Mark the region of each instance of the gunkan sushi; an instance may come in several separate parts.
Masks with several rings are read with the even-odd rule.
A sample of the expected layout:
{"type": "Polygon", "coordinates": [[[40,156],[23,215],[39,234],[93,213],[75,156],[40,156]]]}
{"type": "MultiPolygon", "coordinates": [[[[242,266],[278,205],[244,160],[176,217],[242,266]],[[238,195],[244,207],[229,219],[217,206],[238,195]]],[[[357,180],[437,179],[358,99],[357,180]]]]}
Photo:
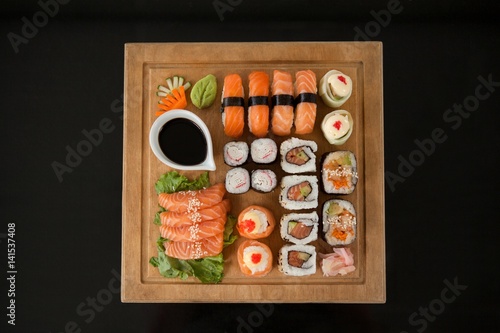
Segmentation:
{"type": "Polygon", "coordinates": [[[265,276],[272,270],[273,256],[269,247],[265,244],[255,240],[246,240],[238,246],[237,256],[239,267],[242,273],[247,276],[258,277],[265,276]]]}
{"type": "Polygon", "coordinates": [[[319,94],[322,98],[325,104],[331,107],[335,108],[339,107],[347,101],[351,95],[353,86],[351,78],[343,73],[337,70],[331,70],[325,74],[320,81],[319,86],[319,94]]]}
{"type": "Polygon", "coordinates": [[[276,221],[272,212],[268,209],[264,207],[256,205],[251,205],[243,210],[238,216],[236,228],[241,236],[246,238],[253,239],[257,239],[264,238],[270,235],[274,229],[276,221]]]}

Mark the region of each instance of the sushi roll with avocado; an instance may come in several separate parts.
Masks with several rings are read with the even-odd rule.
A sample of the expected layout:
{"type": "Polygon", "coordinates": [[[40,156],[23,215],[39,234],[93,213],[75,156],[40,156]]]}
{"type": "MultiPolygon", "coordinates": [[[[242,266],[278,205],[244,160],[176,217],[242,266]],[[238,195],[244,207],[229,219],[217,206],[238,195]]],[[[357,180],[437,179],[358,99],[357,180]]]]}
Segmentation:
{"type": "Polygon", "coordinates": [[[356,220],[356,212],[352,203],[346,200],[333,199],[328,201],[323,205],[322,218],[324,237],[327,243],[333,246],[348,245],[354,242],[357,233],[356,220]]]}
{"type": "Polygon", "coordinates": [[[250,152],[253,161],[258,164],[268,164],[272,163],[276,160],[278,151],[276,143],[272,139],[268,138],[262,138],[254,140],[251,144],[250,152]]]}
{"type": "Polygon", "coordinates": [[[329,194],[349,194],[353,192],[356,186],[358,179],[357,168],[357,164],[355,156],[351,151],[336,151],[328,153],[323,156],[321,172],[322,183],[324,191],[329,194]]]}
{"type": "Polygon", "coordinates": [[[279,201],[282,207],[290,210],[313,209],[318,206],[318,180],[316,176],[290,175],[282,178],[281,185],[281,191],[279,201]]]}
{"type": "Polygon", "coordinates": [[[343,73],[337,70],[331,70],[325,74],[320,81],[319,86],[319,94],[322,98],[325,104],[333,108],[337,108],[344,104],[348,100],[352,93],[352,89],[353,85],[351,78],[343,73]]]}
{"type": "Polygon", "coordinates": [[[282,240],[291,242],[295,244],[307,244],[318,239],[318,223],[319,219],[318,215],[315,211],[311,213],[292,213],[283,215],[280,222],[280,232],[282,240]]]}
{"type": "Polygon", "coordinates": [[[295,276],[304,276],[311,275],[316,273],[316,250],[314,246],[310,245],[298,245],[286,245],[281,248],[279,252],[278,265],[278,270],[286,275],[295,276]]]}
{"type": "Polygon", "coordinates": [[[247,161],[249,153],[249,148],[247,143],[243,141],[232,141],[225,144],[223,150],[224,160],[226,164],[233,167],[243,165],[247,161]]]}
{"type": "Polygon", "coordinates": [[[225,180],[225,185],[227,192],[234,194],[240,194],[248,192],[251,183],[250,178],[249,172],[245,169],[240,167],[235,168],[231,169],[227,172],[225,180]]]}
{"type": "Polygon", "coordinates": [[[260,169],[252,171],[251,176],[251,186],[255,191],[266,193],[270,192],[276,188],[277,184],[277,177],[275,173],[271,170],[267,169],[260,169]]]}
{"type": "Polygon", "coordinates": [[[316,157],[315,153],[318,149],[316,142],[309,140],[304,140],[296,138],[290,138],[290,139],[283,141],[280,146],[281,164],[283,171],[294,174],[308,172],[316,172],[316,157]]]}

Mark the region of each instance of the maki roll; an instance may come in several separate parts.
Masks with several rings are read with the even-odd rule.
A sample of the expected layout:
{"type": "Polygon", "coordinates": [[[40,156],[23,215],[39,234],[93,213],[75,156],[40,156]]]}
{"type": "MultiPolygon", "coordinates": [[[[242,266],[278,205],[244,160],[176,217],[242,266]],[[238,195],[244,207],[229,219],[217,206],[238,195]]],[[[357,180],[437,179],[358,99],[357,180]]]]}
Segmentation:
{"type": "Polygon", "coordinates": [[[250,181],[250,177],[249,173],[246,169],[239,167],[231,169],[227,172],[225,182],[225,187],[228,193],[239,194],[245,193],[249,190],[251,182],[250,181]]]}
{"type": "Polygon", "coordinates": [[[317,150],[317,146],[316,142],[309,140],[304,140],[296,138],[290,138],[290,139],[283,141],[280,146],[281,162],[281,166],[284,171],[288,173],[316,172],[316,157],[315,153],[317,150]]]}
{"type": "Polygon", "coordinates": [[[341,72],[337,70],[331,70],[324,75],[320,81],[319,86],[319,94],[322,98],[325,104],[331,107],[335,108],[339,107],[347,101],[351,95],[352,91],[352,81],[350,77],[341,72]]]}
{"type": "Polygon", "coordinates": [[[242,273],[247,276],[258,277],[267,275],[272,269],[273,256],[269,247],[261,242],[254,240],[246,240],[238,246],[237,256],[239,267],[242,273]]]}
{"type": "Polygon", "coordinates": [[[334,151],[326,154],[323,159],[321,171],[322,173],[322,181],[324,192],[331,194],[349,194],[353,192],[357,183],[358,178],[357,171],[357,164],[355,156],[351,151],[334,151]]]}
{"type": "Polygon", "coordinates": [[[275,161],[277,156],[278,149],[276,143],[272,139],[268,138],[259,138],[261,139],[254,140],[251,144],[250,150],[252,159],[255,163],[262,164],[269,164],[275,161]]]}
{"type": "Polygon", "coordinates": [[[252,171],[251,178],[251,186],[254,190],[265,193],[270,192],[276,188],[277,184],[277,176],[273,171],[268,169],[262,170],[256,170],[252,171]]]}
{"type": "Polygon", "coordinates": [[[279,271],[286,275],[295,276],[303,276],[315,274],[316,270],[316,251],[314,246],[310,245],[285,245],[279,250],[278,267],[279,271]]]}
{"type": "Polygon", "coordinates": [[[282,240],[291,242],[295,244],[307,244],[317,239],[318,233],[318,222],[319,218],[316,212],[310,213],[292,213],[283,215],[280,222],[280,232],[282,240]]]}
{"type": "Polygon", "coordinates": [[[270,210],[264,207],[255,205],[251,205],[245,209],[239,214],[236,226],[236,228],[241,236],[246,238],[253,239],[257,239],[264,238],[270,235],[274,229],[276,223],[274,216],[270,210]]]}
{"type": "Polygon", "coordinates": [[[333,199],[326,202],[323,207],[323,230],[326,242],[332,246],[345,245],[351,244],[356,239],[356,212],[353,205],[349,201],[333,199]]]}
{"type": "Polygon", "coordinates": [[[304,176],[292,175],[283,177],[281,183],[281,191],[279,201],[282,207],[290,210],[313,209],[318,206],[318,180],[316,176],[304,176]]]}
{"type": "Polygon", "coordinates": [[[324,135],[327,140],[330,144],[337,145],[342,145],[348,140],[351,135],[353,131],[353,127],[354,123],[351,115],[348,111],[344,110],[337,110],[331,112],[325,116],[322,122],[321,128],[324,135]]]}
{"type": "Polygon", "coordinates": [[[243,141],[232,141],[225,144],[223,150],[224,160],[227,165],[232,166],[239,166],[243,164],[247,161],[249,153],[249,148],[247,143],[243,141]]]}

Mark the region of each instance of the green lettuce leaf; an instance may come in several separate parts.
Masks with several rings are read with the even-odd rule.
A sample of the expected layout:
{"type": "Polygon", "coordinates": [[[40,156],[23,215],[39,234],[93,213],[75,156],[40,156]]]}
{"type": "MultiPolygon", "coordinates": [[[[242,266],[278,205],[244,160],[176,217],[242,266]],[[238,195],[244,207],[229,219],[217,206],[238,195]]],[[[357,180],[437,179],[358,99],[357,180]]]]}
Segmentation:
{"type": "Polygon", "coordinates": [[[210,185],[209,177],[208,172],[203,173],[198,177],[191,181],[186,177],[180,174],[176,171],[171,171],[163,174],[155,184],[155,189],[157,194],[164,193],[172,193],[182,191],[197,190],[209,187],[210,185]]]}
{"type": "Polygon", "coordinates": [[[223,237],[224,241],[224,248],[234,243],[238,236],[232,233],[237,220],[233,215],[228,214],[223,237]]]}

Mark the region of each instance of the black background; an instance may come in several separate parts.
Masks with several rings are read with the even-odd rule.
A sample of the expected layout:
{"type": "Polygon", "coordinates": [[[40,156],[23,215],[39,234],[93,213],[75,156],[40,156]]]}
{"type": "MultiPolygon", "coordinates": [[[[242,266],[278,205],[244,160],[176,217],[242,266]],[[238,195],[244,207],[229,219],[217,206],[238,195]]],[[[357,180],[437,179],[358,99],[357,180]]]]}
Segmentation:
{"type": "Polygon", "coordinates": [[[391,1],[276,1],[268,3],[246,0],[232,0],[231,10],[219,15],[212,1],[73,1],[59,5],[58,11],[15,51],[7,34],[23,35],[24,16],[30,23],[42,7],[33,1],[3,1],[0,6],[0,71],[1,195],[0,200],[1,298],[0,332],[62,332],[74,325],[83,332],[314,332],[495,332],[500,331],[498,297],[498,187],[500,87],[496,88],[459,123],[443,119],[449,108],[474,100],[480,76],[500,83],[500,5],[493,1],[447,1],[401,0],[399,13],[383,17],[382,12],[391,1]],[[397,175],[400,162],[419,149],[414,140],[430,139],[432,130],[442,128],[446,137],[424,161],[392,188],[386,181],[386,232],[387,304],[379,305],[303,304],[274,304],[260,310],[255,304],[122,304],[118,293],[93,316],[76,312],[80,306],[106,289],[120,271],[121,249],[121,199],[123,127],[119,103],[123,89],[123,59],[125,42],[256,41],[353,41],[357,28],[368,33],[371,40],[382,40],[384,57],[385,170],[397,175]],[[111,119],[113,131],[60,182],[51,167],[54,161],[64,163],[67,145],[73,147],[84,138],[82,131],[97,128],[103,118],[111,119]],[[7,325],[7,223],[16,224],[16,326],[7,325]],[[445,280],[467,286],[452,302],[439,309],[441,294],[446,287],[445,280]],[[418,312],[432,305],[439,314],[426,320],[418,312]],[[376,21],[377,12],[382,18],[382,24],[376,21]]]}

